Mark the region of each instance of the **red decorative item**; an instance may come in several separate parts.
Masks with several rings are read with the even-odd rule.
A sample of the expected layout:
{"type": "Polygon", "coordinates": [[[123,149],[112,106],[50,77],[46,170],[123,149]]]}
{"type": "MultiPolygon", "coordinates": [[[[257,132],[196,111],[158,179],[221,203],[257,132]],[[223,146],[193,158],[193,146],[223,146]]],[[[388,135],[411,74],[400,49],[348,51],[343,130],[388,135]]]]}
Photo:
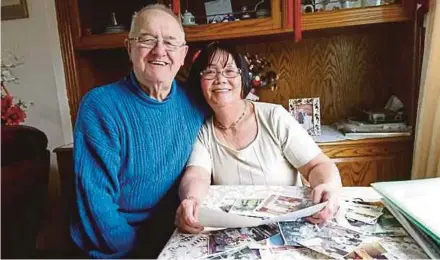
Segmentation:
{"type": "MultiPolygon", "coordinates": [[[[18,125],[24,122],[25,118],[26,118],[26,114],[25,110],[26,108],[22,102],[20,101],[17,103],[14,102],[14,99],[9,93],[5,94],[2,93],[1,98],[1,120],[2,124],[9,125],[7,126],[18,125]]],[[[7,93],[7,91],[3,84],[2,83],[2,89],[5,89],[7,93]]]]}
{"type": "Polygon", "coordinates": [[[172,11],[178,16],[180,16],[181,11],[180,8],[180,0],[173,0],[172,3],[172,11]]]}
{"type": "Polygon", "coordinates": [[[299,42],[302,38],[301,18],[301,0],[293,0],[294,2],[293,6],[294,24],[293,23],[294,29],[294,38],[295,42],[299,42]]]}
{"type": "Polygon", "coordinates": [[[12,75],[11,70],[12,69],[22,64],[14,55],[14,58],[15,63],[8,64],[4,64],[2,59],[1,70],[1,124],[9,126],[15,126],[20,124],[24,122],[26,118],[26,109],[33,103],[27,104],[20,99],[17,101],[15,101],[13,96],[11,95],[6,87],[5,83],[13,83],[18,84],[18,78],[12,75]]]}

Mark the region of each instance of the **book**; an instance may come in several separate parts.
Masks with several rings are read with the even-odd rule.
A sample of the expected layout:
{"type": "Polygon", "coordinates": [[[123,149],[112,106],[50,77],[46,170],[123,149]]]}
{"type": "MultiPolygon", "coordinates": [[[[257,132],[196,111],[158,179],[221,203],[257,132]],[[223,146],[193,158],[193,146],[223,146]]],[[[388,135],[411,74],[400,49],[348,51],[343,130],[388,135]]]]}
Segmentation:
{"type": "Polygon", "coordinates": [[[438,245],[440,245],[440,209],[438,200],[440,193],[440,178],[428,178],[428,179],[404,181],[372,183],[372,187],[382,195],[387,203],[392,206],[392,208],[402,214],[413,225],[422,231],[434,241],[438,245]]]}

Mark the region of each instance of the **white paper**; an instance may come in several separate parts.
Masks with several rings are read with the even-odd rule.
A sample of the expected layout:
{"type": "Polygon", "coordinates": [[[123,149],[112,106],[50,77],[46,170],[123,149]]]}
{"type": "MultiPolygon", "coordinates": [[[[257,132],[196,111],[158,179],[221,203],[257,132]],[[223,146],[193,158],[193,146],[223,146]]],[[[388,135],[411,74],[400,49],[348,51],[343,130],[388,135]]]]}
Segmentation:
{"type": "Polygon", "coordinates": [[[204,207],[200,208],[199,213],[199,221],[201,225],[206,227],[221,228],[231,228],[250,227],[262,225],[277,222],[289,221],[293,221],[299,218],[310,216],[318,212],[324,208],[327,202],[325,202],[287,214],[281,216],[264,219],[257,218],[253,217],[243,216],[224,212],[204,207]]]}

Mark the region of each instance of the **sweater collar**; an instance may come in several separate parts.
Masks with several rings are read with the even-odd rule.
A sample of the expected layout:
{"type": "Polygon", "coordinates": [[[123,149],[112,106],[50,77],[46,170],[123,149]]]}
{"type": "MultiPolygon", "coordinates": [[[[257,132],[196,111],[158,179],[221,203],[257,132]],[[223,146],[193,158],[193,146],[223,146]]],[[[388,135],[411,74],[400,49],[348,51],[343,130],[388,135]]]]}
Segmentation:
{"type": "Polygon", "coordinates": [[[128,81],[131,88],[135,95],[139,97],[140,99],[149,104],[156,105],[163,105],[169,102],[175,96],[176,90],[177,85],[175,80],[172,81],[170,93],[168,95],[163,101],[159,101],[150,97],[140,86],[138,80],[137,80],[133,71],[131,71],[127,78],[127,82],[128,81]]]}

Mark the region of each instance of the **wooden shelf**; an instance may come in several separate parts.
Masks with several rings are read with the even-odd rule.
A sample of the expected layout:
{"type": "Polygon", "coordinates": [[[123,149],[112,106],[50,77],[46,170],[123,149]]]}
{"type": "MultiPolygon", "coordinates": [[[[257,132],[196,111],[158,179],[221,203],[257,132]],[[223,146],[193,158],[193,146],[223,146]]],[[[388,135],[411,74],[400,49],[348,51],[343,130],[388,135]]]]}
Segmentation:
{"type": "MultiPolygon", "coordinates": [[[[283,30],[279,28],[272,28],[273,23],[271,18],[262,18],[256,19],[224,23],[198,25],[196,26],[185,26],[184,28],[186,36],[187,43],[222,39],[229,39],[254,36],[266,35],[292,31],[291,29],[283,30]]],[[[86,50],[103,49],[120,48],[124,47],[124,41],[128,36],[128,32],[120,32],[122,33],[104,34],[82,36],[77,40],[75,45],[77,50],[86,50]]]]}
{"type": "Polygon", "coordinates": [[[303,14],[302,19],[302,24],[301,24],[303,31],[321,29],[342,27],[358,25],[362,25],[379,23],[394,22],[405,21],[409,19],[405,13],[402,5],[398,4],[393,4],[391,5],[387,5],[363,8],[343,9],[331,11],[303,14]]]}
{"type": "Polygon", "coordinates": [[[81,36],[75,43],[75,49],[80,50],[90,50],[103,49],[120,48],[124,48],[124,41],[128,36],[128,32],[122,32],[120,33],[104,34],[81,36]]]}
{"type": "Polygon", "coordinates": [[[261,18],[257,19],[253,19],[226,23],[206,24],[195,26],[188,26],[184,27],[185,32],[186,36],[188,42],[207,41],[209,40],[228,39],[246,37],[252,36],[265,35],[279,33],[279,28],[273,28],[273,22],[272,18],[261,18]]]}
{"type": "MultiPolygon", "coordinates": [[[[398,4],[364,8],[345,9],[307,14],[302,15],[302,27],[303,31],[360,25],[380,23],[406,21],[408,18],[405,13],[402,5],[398,4]]],[[[293,32],[293,28],[280,28],[275,26],[271,18],[260,18],[226,23],[208,24],[193,26],[184,26],[187,43],[223,39],[229,39],[276,34],[293,32]]],[[[75,41],[75,49],[80,50],[107,49],[124,47],[124,39],[128,37],[128,32],[121,32],[123,33],[106,34],[82,36],[75,41]]]]}

